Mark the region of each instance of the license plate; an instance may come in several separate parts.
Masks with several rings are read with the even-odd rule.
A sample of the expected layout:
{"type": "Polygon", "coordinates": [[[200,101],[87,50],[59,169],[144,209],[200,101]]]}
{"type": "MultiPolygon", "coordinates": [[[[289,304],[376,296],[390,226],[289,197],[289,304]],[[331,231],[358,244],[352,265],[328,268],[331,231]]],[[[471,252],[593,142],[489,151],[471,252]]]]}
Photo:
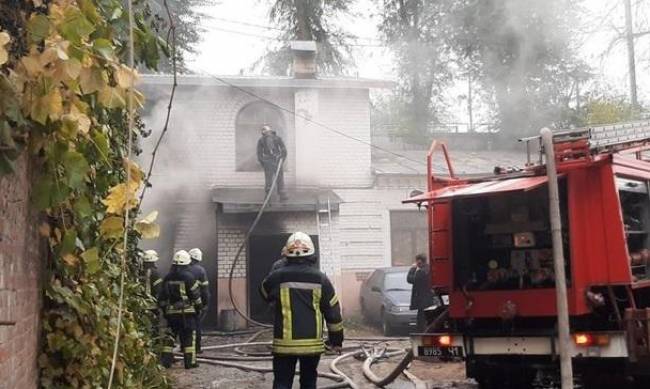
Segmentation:
{"type": "Polygon", "coordinates": [[[419,356],[434,357],[464,357],[463,346],[418,346],[418,352],[419,356]]]}

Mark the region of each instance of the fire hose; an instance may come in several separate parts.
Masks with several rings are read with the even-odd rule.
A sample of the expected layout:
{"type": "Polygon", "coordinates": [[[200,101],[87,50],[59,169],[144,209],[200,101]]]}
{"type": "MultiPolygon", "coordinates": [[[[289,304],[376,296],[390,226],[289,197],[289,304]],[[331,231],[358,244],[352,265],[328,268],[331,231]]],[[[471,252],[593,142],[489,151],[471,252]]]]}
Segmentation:
{"type": "Polygon", "coordinates": [[[402,354],[406,351],[402,350],[389,351],[387,347],[380,348],[382,349],[374,348],[370,352],[364,348],[363,350],[366,356],[365,360],[362,367],[364,376],[372,383],[379,387],[383,387],[394,381],[407,367],[413,359],[413,353],[410,349],[396,367],[383,378],[378,377],[371,369],[372,364],[382,359],[393,356],[402,354]]]}

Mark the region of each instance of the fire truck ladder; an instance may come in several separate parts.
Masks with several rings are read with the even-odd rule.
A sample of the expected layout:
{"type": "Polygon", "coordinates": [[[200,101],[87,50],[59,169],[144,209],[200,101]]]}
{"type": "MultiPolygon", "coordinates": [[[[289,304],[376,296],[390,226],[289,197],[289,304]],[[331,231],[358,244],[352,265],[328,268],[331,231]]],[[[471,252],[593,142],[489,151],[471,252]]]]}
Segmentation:
{"type": "MultiPolygon", "coordinates": [[[[597,154],[610,154],[625,150],[630,151],[642,151],[650,147],[650,121],[640,121],[636,122],[622,123],[555,132],[553,138],[556,158],[560,161],[587,158],[597,154]]],[[[537,141],[539,145],[539,164],[542,164],[543,149],[540,136],[535,136],[519,140],[526,143],[528,157],[527,164],[532,166],[530,142],[537,141]]]]}

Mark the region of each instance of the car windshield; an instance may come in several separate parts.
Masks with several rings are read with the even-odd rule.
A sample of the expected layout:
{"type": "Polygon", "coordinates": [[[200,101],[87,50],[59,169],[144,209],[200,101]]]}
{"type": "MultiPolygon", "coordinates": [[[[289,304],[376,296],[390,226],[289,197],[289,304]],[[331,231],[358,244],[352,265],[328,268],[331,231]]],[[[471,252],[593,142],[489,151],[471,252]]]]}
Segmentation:
{"type": "Polygon", "coordinates": [[[411,285],[407,283],[406,279],[407,277],[407,272],[392,272],[386,274],[385,278],[384,289],[387,291],[391,290],[395,290],[410,291],[411,289],[411,285]]]}

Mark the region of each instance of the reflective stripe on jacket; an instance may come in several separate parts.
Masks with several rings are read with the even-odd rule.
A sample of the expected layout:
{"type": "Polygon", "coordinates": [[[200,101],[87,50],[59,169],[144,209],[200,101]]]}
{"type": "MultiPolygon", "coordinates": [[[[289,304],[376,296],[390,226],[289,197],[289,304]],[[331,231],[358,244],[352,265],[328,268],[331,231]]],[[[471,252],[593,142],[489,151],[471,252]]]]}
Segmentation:
{"type": "Polygon", "coordinates": [[[339,346],[343,343],[343,328],[339,302],[331,283],[325,274],[305,263],[293,263],[289,261],[287,265],[278,269],[267,276],[263,282],[260,290],[262,295],[267,301],[275,303],[275,312],[273,350],[274,354],[299,355],[311,355],[324,353],[323,331],[324,319],[328,327],[329,340],[332,345],[339,346]]]}
{"type": "Polygon", "coordinates": [[[173,266],[170,272],[163,281],[160,296],[158,303],[166,315],[175,314],[194,314],[201,308],[202,304],[200,293],[200,283],[193,275],[187,266],[173,266]]]}
{"type": "Polygon", "coordinates": [[[193,261],[189,266],[189,270],[200,284],[201,298],[204,306],[209,303],[210,294],[209,289],[209,283],[207,273],[201,264],[197,261],[193,261]]]}

